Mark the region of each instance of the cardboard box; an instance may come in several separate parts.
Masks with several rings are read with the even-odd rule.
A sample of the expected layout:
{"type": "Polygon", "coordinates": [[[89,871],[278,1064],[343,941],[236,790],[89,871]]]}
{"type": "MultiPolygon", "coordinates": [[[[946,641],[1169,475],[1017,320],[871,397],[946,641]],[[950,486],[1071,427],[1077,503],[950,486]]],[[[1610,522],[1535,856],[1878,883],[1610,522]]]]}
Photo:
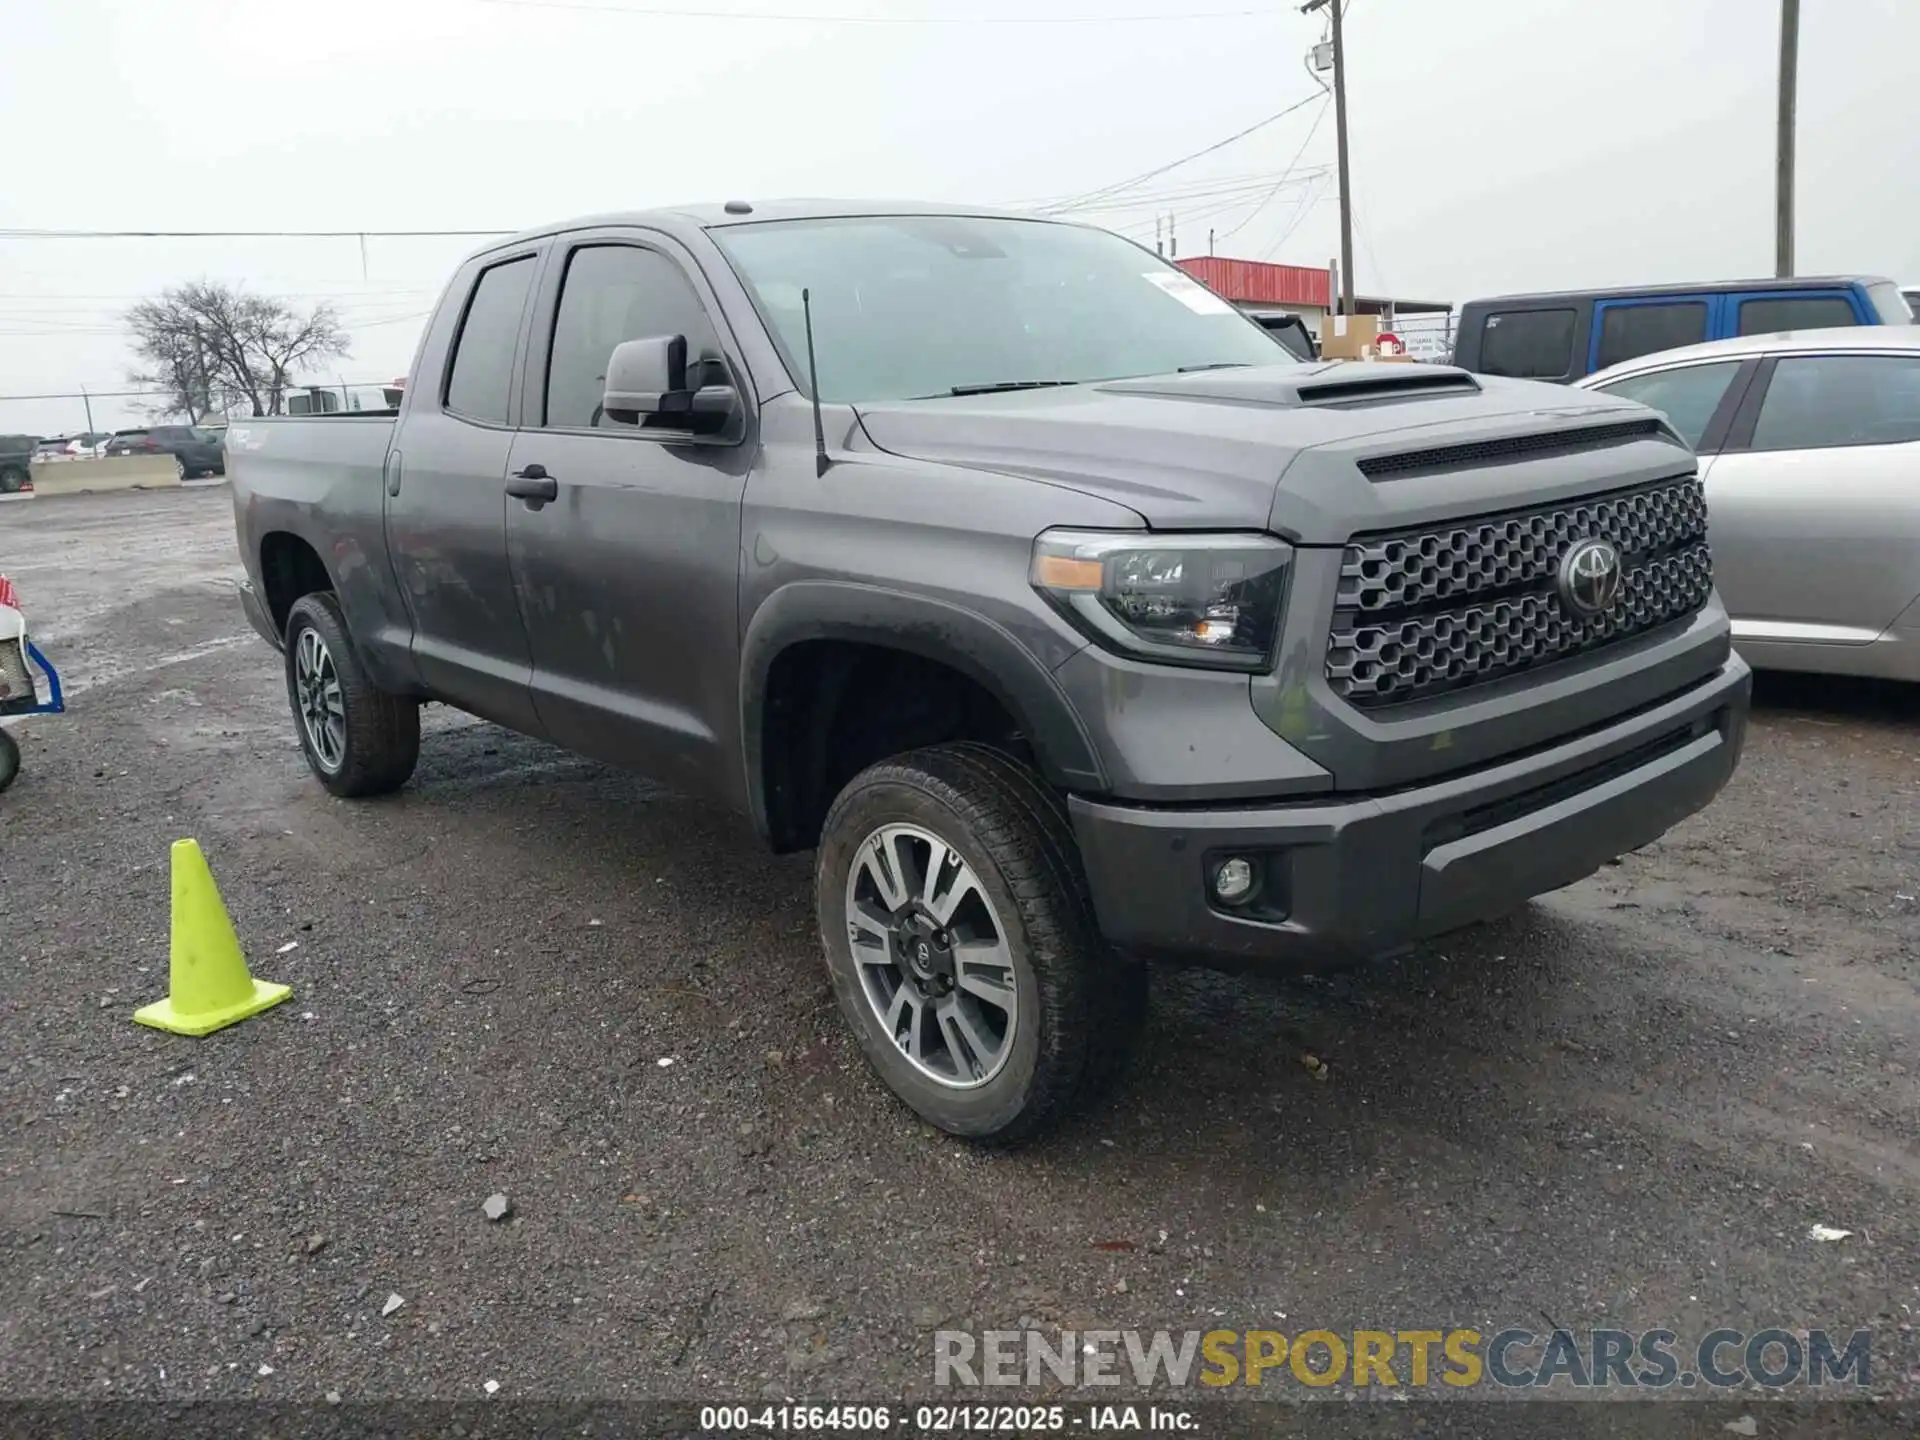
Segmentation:
{"type": "Polygon", "coordinates": [[[1375,346],[1380,332],[1379,317],[1367,315],[1333,315],[1322,317],[1320,324],[1321,356],[1326,359],[1360,359],[1375,346]]]}

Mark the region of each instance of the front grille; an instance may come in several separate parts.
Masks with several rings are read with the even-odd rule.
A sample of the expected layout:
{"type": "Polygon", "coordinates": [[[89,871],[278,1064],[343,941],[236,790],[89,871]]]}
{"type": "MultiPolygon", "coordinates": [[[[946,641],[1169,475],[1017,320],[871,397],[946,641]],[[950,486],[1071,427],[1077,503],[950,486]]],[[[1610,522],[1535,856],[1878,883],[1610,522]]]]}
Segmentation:
{"type": "Polygon", "coordinates": [[[1697,612],[1710,598],[1712,575],[1704,492],[1697,474],[1551,506],[1484,516],[1450,526],[1357,537],[1345,549],[1324,669],[1334,693],[1363,708],[1378,708],[1453,691],[1604,647],[1697,612]],[[1569,547],[1588,538],[1607,539],[1620,551],[1625,582],[1612,605],[1596,616],[1583,616],[1559,599],[1558,570],[1569,547]]]}

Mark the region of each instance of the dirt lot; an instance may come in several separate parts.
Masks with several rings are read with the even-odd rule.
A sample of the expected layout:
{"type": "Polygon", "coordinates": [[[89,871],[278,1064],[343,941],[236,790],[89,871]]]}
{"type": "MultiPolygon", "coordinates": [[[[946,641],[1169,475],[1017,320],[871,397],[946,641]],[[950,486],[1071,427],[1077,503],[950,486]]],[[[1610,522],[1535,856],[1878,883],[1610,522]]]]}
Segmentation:
{"type": "Polygon", "coordinates": [[[1766,685],[1741,773],[1719,804],[1657,845],[1516,917],[1364,975],[1290,982],[1159,975],[1147,1037],[1111,1103],[1060,1137],[1018,1155],[979,1154],[912,1121],[863,1071],[832,1007],[811,924],[809,860],[767,860],[733,822],[634,779],[459,717],[434,713],[416,781],[390,803],[339,804],[310,781],[293,738],[277,662],[236,609],[229,494],[222,487],[0,507],[0,555],[73,689],[70,716],[21,725],[27,769],[0,804],[0,1396],[479,1397],[490,1380],[507,1396],[893,1396],[926,1391],[938,1326],[1474,1328],[1875,1329],[1875,1391],[1920,1395],[1920,1044],[1920,696],[1826,682],[1766,685]],[[166,987],[168,843],[189,834],[203,843],[259,975],[296,987],[288,1005],[202,1042],[136,1028],[129,1013],[166,987]],[[506,1193],[513,1217],[489,1224],[481,1202],[506,1193]],[[1324,1082],[1299,1062],[1303,1046],[1329,1061],[1324,1082]]]}

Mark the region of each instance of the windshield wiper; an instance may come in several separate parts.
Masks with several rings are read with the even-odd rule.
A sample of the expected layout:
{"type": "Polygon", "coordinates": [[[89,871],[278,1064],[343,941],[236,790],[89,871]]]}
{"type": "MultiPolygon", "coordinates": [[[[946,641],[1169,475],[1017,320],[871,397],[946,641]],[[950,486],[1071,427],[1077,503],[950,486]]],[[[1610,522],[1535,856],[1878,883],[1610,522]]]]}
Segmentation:
{"type": "Polygon", "coordinates": [[[1246,362],[1212,362],[1208,363],[1180,366],[1177,373],[1187,373],[1232,368],[1251,368],[1246,362]]]}
{"type": "Polygon", "coordinates": [[[954,396],[966,396],[1066,386],[1082,383],[1066,380],[1020,380],[955,386],[948,393],[954,396]]]}

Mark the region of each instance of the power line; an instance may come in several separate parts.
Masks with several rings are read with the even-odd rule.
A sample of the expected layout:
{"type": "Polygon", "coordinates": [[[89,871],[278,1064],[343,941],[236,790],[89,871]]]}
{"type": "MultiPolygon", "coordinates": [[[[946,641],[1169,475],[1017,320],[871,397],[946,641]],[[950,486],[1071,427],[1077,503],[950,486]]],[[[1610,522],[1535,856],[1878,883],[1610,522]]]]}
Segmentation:
{"type": "MultiPolygon", "coordinates": [[[[118,390],[88,387],[83,387],[72,391],[15,395],[0,395],[0,403],[46,401],[77,399],[151,398],[168,398],[178,392],[163,388],[129,389],[118,390]]],[[[364,387],[371,388],[391,386],[393,380],[389,377],[378,380],[347,382],[349,388],[364,387]]],[[[329,390],[339,388],[338,384],[317,384],[313,385],[289,385],[286,389],[314,389],[329,390]]],[[[224,388],[216,384],[214,389],[224,388]]]]}
{"type": "Polygon", "coordinates": [[[176,239],[273,239],[296,238],[319,239],[406,238],[491,238],[519,233],[514,230],[451,229],[447,230],[262,230],[256,231],[196,230],[185,231],[139,230],[33,229],[0,228],[0,240],[176,239]]]}
{"type": "MultiPolygon", "coordinates": [[[[1308,193],[1302,197],[1299,207],[1293,219],[1286,229],[1264,249],[1260,258],[1267,259],[1276,254],[1292,236],[1314,207],[1324,198],[1324,194],[1317,196],[1312,194],[1312,185],[1310,184],[1308,193]]],[[[1316,177],[1315,184],[1324,177],[1316,177]]]]}
{"type": "Polygon", "coordinates": [[[1316,94],[1295,103],[1219,141],[1123,181],[1083,193],[1060,205],[1041,207],[1049,213],[1055,213],[1124,191],[1204,156],[1218,151],[1280,120],[1322,97],[1316,94]]]}
{"type": "Polygon", "coordinates": [[[1104,214],[1155,206],[1164,206],[1219,200],[1243,200],[1313,175],[1325,169],[1321,167],[1278,177],[1269,171],[1251,179],[1227,183],[1196,183],[1168,189],[1128,191],[1111,199],[1091,202],[1048,212],[1052,216],[1104,214]]]}
{"type": "Polygon", "coordinates": [[[1327,112],[1330,101],[1324,99],[1298,149],[1272,188],[1253,210],[1237,224],[1218,238],[1223,240],[1231,237],[1243,229],[1266,208],[1289,180],[1311,142],[1327,112]]]}
{"type": "Polygon", "coordinates": [[[640,18],[720,20],[825,24],[916,26],[963,25],[1009,25],[1028,26],[1171,22],[1269,16],[1271,10],[1243,9],[1222,11],[1049,16],[807,14],[720,10],[686,7],[651,7],[581,3],[577,0],[473,0],[501,7],[624,15],[640,18]]]}

